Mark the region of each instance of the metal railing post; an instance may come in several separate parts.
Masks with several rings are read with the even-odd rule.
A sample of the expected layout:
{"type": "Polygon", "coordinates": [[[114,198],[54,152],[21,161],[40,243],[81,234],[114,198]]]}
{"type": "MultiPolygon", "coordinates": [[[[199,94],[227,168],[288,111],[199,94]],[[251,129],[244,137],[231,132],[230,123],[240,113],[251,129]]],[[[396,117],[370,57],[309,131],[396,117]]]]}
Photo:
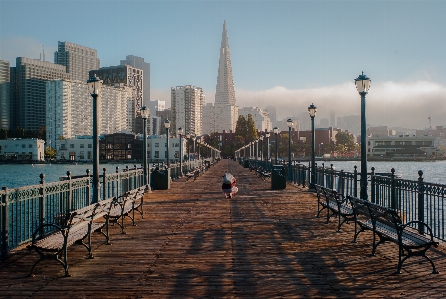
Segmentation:
{"type": "MultiPolygon", "coordinates": [[[[45,176],[42,172],[40,175],[40,182],[39,199],[39,216],[40,214],[39,224],[40,226],[44,224],[45,224],[45,217],[46,219],[45,210],[45,188],[44,184],[45,180],[45,176]]],[[[40,233],[42,234],[43,232],[41,231],[40,233]]]]}
{"type": "Polygon", "coordinates": [[[104,166],[103,170],[103,174],[102,187],[103,197],[102,195],[102,200],[104,200],[109,196],[106,196],[106,169],[104,166]]]}
{"type": "Polygon", "coordinates": [[[396,195],[395,192],[395,170],[393,167],[391,170],[391,179],[390,192],[391,208],[393,209],[397,209],[396,195]]]}
{"type": "Polygon", "coordinates": [[[72,191],[73,193],[72,189],[71,172],[69,171],[67,171],[68,185],[68,194],[67,211],[75,210],[74,209],[73,204],[72,191]]]}
{"type": "Polygon", "coordinates": [[[354,169],[354,196],[357,197],[358,193],[358,174],[357,167],[355,164],[354,169]]]}
{"type": "MultiPolygon", "coordinates": [[[[418,178],[418,220],[424,222],[425,213],[425,209],[424,194],[425,189],[422,174],[423,176],[423,171],[419,170],[418,173],[419,177],[418,178]]],[[[420,234],[424,234],[424,225],[418,225],[418,230],[420,234]]]]}
{"type": "Polygon", "coordinates": [[[8,198],[8,188],[6,187],[2,187],[3,193],[2,197],[1,198],[1,203],[0,208],[2,212],[0,217],[2,221],[1,226],[2,230],[1,235],[1,252],[0,257],[7,257],[9,254],[9,205],[7,200],[8,198]]]}
{"type": "Polygon", "coordinates": [[[375,171],[375,167],[372,167],[371,170],[371,199],[370,199],[372,203],[375,203],[376,194],[375,192],[376,188],[375,171]]]}

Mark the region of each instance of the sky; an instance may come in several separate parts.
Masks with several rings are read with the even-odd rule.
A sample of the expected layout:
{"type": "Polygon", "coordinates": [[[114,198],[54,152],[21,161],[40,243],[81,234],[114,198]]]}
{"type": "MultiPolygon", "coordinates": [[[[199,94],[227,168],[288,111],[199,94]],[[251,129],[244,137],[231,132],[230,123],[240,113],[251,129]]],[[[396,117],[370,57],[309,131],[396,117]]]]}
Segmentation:
{"type": "Polygon", "coordinates": [[[446,125],[446,40],[443,33],[446,27],[446,1],[372,0],[291,1],[214,0],[145,0],[60,0],[44,1],[0,0],[0,59],[10,61],[14,67],[16,57],[39,58],[43,47],[47,61],[53,62],[58,41],[66,41],[97,49],[102,67],[116,65],[128,55],[140,56],[151,64],[151,100],[165,100],[170,107],[170,87],[188,85],[202,87],[208,103],[214,101],[223,24],[226,20],[237,105],[241,107],[252,106],[263,108],[274,105],[279,119],[290,117],[305,117],[309,104],[314,103],[319,108],[315,120],[329,117],[331,110],[337,116],[360,115],[360,98],[354,85],[354,79],[363,72],[373,81],[366,99],[367,123],[371,125],[385,125],[419,129],[429,127],[429,116],[432,126],[446,125]]]}

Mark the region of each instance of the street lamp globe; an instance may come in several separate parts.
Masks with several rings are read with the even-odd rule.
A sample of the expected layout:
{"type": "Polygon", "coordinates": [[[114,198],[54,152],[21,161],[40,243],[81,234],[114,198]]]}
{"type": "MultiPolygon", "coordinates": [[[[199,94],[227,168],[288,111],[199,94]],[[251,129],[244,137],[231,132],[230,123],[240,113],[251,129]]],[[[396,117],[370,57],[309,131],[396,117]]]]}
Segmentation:
{"type": "Polygon", "coordinates": [[[170,122],[167,118],[164,123],[165,128],[168,129],[170,128],[170,122]]]}
{"type": "Polygon", "coordinates": [[[273,133],[276,134],[278,134],[279,130],[279,128],[278,127],[274,127],[273,129],[273,133]]]}
{"type": "Polygon", "coordinates": [[[102,80],[99,79],[95,74],[87,81],[88,89],[89,93],[93,96],[96,95],[96,96],[100,94],[102,84],[102,80]]]}
{"type": "Polygon", "coordinates": [[[178,127],[177,133],[178,131],[178,135],[182,135],[183,131],[184,130],[180,127],[179,129],[178,127]]]}
{"type": "Polygon", "coordinates": [[[308,108],[308,110],[310,117],[314,118],[316,114],[317,110],[317,107],[312,103],[308,108]]]}
{"type": "Polygon", "coordinates": [[[141,107],[140,112],[140,114],[143,119],[147,119],[149,115],[150,111],[146,106],[142,106],[144,107],[141,107]]]}
{"type": "Polygon", "coordinates": [[[287,126],[290,128],[294,127],[293,126],[293,122],[291,118],[287,119],[287,126]]]}
{"type": "Polygon", "coordinates": [[[358,76],[359,77],[355,79],[355,83],[357,90],[359,94],[364,93],[368,93],[371,83],[371,79],[369,78],[362,72],[362,74],[358,76]]]}

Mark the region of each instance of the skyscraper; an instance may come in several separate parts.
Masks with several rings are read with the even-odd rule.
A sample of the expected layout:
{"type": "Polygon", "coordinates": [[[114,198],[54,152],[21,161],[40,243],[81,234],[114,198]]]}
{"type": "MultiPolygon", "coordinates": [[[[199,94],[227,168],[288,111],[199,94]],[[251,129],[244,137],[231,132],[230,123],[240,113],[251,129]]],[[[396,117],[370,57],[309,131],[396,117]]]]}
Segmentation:
{"type": "Polygon", "coordinates": [[[202,111],[204,103],[204,95],[201,88],[189,85],[184,86],[171,87],[171,99],[172,119],[171,128],[174,135],[179,128],[183,128],[183,133],[188,133],[198,135],[202,135],[202,111]]]}
{"type": "Polygon", "coordinates": [[[70,74],[70,79],[73,80],[85,82],[89,79],[89,71],[98,69],[100,66],[100,61],[97,57],[97,50],[83,46],[68,42],[64,42],[58,41],[58,50],[54,54],[54,63],[59,64],[66,66],[66,72],[70,74]]]}
{"type": "Polygon", "coordinates": [[[9,89],[10,85],[10,65],[8,61],[0,60],[0,129],[9,129],[9,125],[10,113],[9,109],[10,105],[9,89]]]}
{"type": "Polygon", "coordinates": [[[203,125],[204,133],[208,134],[210,133],[217,132],[221,133],[224,131],[235,131],[236,124],[238,117],[238,107],[236,106],[236,102],[233,79],[229,45],[226,27],[226,23],[224,20],[220,52],[219,65],[216,88],[215,101],[215,105],[206,105],[203,117],[205,120],[206,125],[203,125]]]}
{"type": "Polygon", "coordinates": [[[125,60],[121,60],[120,63],[122,65],[129,65],[135,68],[143,70],[144,77],[143,78],[143,100],[144,98],[143,106],[148,106],[150,99],[150,63],[145,62],[143,58],[137,56],[131,55],[127,55],[125,60]]]}
{"type": "Polygon", "coordinates": [[[20,57],[16,58],[16,67],[11,67],[11,103],[10,101],[11,121],[10,128],[15,128],[18,126],[26,130],[37,130],[42,126],[46,126],[46,81],[56,79],[69,79],[69,74],[67,74],[65,66],[44,61],[20,57]]]}

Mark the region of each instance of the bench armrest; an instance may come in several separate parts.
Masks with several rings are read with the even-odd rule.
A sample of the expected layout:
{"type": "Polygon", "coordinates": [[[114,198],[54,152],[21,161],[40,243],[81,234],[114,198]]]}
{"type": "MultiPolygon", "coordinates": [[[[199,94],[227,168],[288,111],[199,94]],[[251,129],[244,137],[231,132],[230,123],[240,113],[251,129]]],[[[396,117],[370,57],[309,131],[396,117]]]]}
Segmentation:
{"type": "Polygon", "coordinates": [[[398,226],[400,227],[402,233],[407,227],[409,227],[413,224],[418,224],[418,226],[423,226],[428,229],[427,230],[427,232],[425,229],[425,235],[426,233],[429,237],[434,246],[437,247],[439,244],[439,242],[434,241],[434,237],[431,229],[429,225],[422,221],[418,220],[414,220],[398,226]]]}

